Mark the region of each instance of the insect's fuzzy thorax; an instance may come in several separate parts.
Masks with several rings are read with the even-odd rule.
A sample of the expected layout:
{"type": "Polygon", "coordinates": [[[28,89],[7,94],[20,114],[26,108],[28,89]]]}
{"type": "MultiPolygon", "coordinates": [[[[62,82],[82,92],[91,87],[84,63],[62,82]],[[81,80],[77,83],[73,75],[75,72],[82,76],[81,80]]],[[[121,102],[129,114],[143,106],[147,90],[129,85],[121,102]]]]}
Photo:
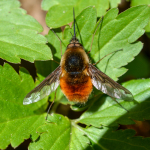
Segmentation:
{"type": "Polygon", "coordinates": [[[84,50],[83,47],[79,46],[74,46],[70,48],[67,48],[64,54],[61,59],[60,65],[62,69],[62,72],[66,72],[66,73],[79,71],[80,72],[81,72],[87,67],[89,63],[89,59],[88,56],[84,50]]]}

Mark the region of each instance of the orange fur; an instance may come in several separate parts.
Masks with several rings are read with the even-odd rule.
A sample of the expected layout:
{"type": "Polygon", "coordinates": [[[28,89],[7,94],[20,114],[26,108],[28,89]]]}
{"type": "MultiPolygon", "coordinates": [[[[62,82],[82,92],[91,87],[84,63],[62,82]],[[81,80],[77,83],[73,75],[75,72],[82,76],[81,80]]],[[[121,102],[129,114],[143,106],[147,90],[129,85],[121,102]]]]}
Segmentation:
{"type": "Polygon", "coordinates": [[[60,80],[60,86],[62,91],[69,101],[80,102],[78,103],[83,103],[87,102],[89,96],[92,91],[93,87],[91,80],[92,79],[88,76],[81,76],[81,78],[77,77],[79,78],[71,78],[66,75],[66,76],[61,77],[60,80]]]}

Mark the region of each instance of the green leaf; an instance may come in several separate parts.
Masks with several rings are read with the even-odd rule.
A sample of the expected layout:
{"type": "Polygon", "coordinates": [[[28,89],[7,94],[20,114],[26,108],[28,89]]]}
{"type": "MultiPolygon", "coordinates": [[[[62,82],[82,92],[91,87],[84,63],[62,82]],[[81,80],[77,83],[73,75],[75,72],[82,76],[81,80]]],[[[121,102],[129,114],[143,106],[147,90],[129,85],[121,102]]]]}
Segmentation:
{"type": "Polygon", "coordinates": [[[20,63],[21,59],[28,60],[26,61],[34,62],[34,60],[48,60],[52,58],[52,56],[49,48],[46,44],[45,46],[46,41],[45,37],[39,34],[36,33],[38,32],[42,32],[42,27],[35,19],[30,16],[26,14],[25,10],[22,9],[18,7],[20,7],[20,3],[16,0],[10,0],[4,1],[6,0],[1,0],[0,3],[1,10],[0,17],[0,56],[1,58],[13,63],[20,63]]]}
{"type": "MultiPolygon", "coordinates": [[[[150,0],[128,0],[132,2],[131,3],[130,5],[132,6],[145,5],[150,5],[150,0]]],[[[148,37],[150,37],[150,20],[148,24],[145,28],[145,30],[148,37]]]]}
{"type": "Polygon", "coordinates": [[[104,127],[100,129],[92,127],[89,128],[83,129],[80,128],[83,133],[89,138],[92,144],[94,150],[102,150],[106,149],[111,150],[118,150],[122,149],[123,150],[130,149],[135,150],[133,149],[140,150],[147,150],[150,148],[149,141],[150,143],[150,138],[137,137],[133,136],[135,135],[135,131],[133,130],[123,130],[113,131],[115,130],[110,128],[104,127]]]}
{"type": "Polygon", "coordinates": [[[45,118],[46,114],[41,114],[46,111],[45,110],[47,106],[45,100],[40,101],[39,103],[35,103],[27,106],[23,106],[23,100],[25,96],[29,91],[35,87],[34,83],[32,78],[26,70],[22,68],[21,69],[19,73],[21,75],[18,75],[15,71],[10,65],[4,63],[4,67],[0,66],[0,84],[1,82],[0,91],[0,114],[1,112],[0,121],[0,149],[5,149],[11,143],[12,147],[16,147],[21,144],[24,140],[29,138],[31,133],[32,135],[32,139],[37,138],[36,128],[40,125],[45,122],[45,118]]]}
{"type": "Polygon", "coordinates": [[[121,0],[109,0],[110,2],[110,6],[111,8],[118,7],[118,4],[122,3],[121,2],[121,0]]]}
{"type": "Polygon", "coordinates": [[[98,127],[102,125],[109,126],[113,126],[119,124],[131,124],[135,123],[131,120],[139,120],[141,121],[147,119],[145,120],[149,120],[150,118],[150,89],[149,85],[150,83],[150,79],[142,79],[138,80],[133,80],[125,83],[123,86],[130,90],[134,97],[135,101],[131,102],[125,101],[118,101],[123,107],[129,111],[127,114],[127,111],[120,107],[114,100],[109,97],[104,96],[100,99],[98,95],[97,98],[93,99],[93,101],[95,101],[91,107],[85,112],[82,114],[78,121],[78,122],[83,123],[88,125],[92,125],[98,127]]]}
{"type": "Polygon", "coordinates": [[[134,56],[135,56],[139,53],[142,48],[142,43],[140,42],[135,42],[144,32],[143,28],[145,27],[147,23],[148,23],[150,10],[148,6],[136,6],[138,7],[133,7],[120,14],[115,18],[115,16],[117,13],[116,9],[112,9],[108,12],[104,18],[99,37],[99,44],[95,45],[93,44],[94,49],[91,53],[91,57],[95,59],[94,60],[96,63],[99,59],[116,50],[123,49],[123,51],[117,52],[103,59],[97,66],[97,67],[108,75],[115,80],[127,71],[123,68],[120,67],[123,66],[133,60],[134,56]],[[112,19],[110,16],[113,14],[112,19]],[[111,18],[112,20],[109,19],[111,18]]]}
{"type": "Polygon", "coordinates": [[[150,39],[150,20],[148,24],[145,28],[146,34],[150,39]]]}
{"type": "Polygon", "coordinates": [[[131,6],[132,6],[145,5],[143,4],[148,5],[150,4],[150,0],[128,0],[131,1],[131,6]]]}
{"type": "Polygon", "coordinates": [[[49,116],[49,120],[50,122],[38,128],[37,132],[39,133],[40,137],[39,139],[38,139],[34,142],[30,144],[29,149],[30,150],[37,150],[41,149],[54,150],[60,150],[64,149],[67,150],[71,149],[78,150],[85,150],[89,143],[90,143],[87,137],[83,136],[84,133],[79,131],[78,129],[73,126],[68,118],[61,115],[55,114],[51,114],[53,115],[49,116]],[[50,142],[44,142],[46,139],[46,141],[48,140],[50,142]]]}
{"type": "Polygon", "coordinates": [[[134,137],[136,131],[132,130],[120,130],[116,131],[115,132],[116,128],[112,129],[107,127],[100,128],[96,128],[92,127],[83,128],[75,124],[74,121],[71,121],[67,118],[63,116],[56,114],[52,114],[49,118],[49,122],[39,127],[37,131],[40,137],[35,141],[29,145],[29,150],[37,150],[41,149],[52,150],[63,150],[61,149],[70,150],[102,150],[107,149],[112,150],[129,149],[133,149],[142,150],[146,149],[148,150],[150,148],[149,144],[150,140],[150,138],[134,137]]]}
{"type": "Polygon", "coordinates": [[[119,78],[120,83],[121,81],[125,81],[127,79],[133,79],[144,78],[142,77],[146,78],[149,77],[150,72],[150,68],[149,70],[150,66],[149,61],[146,56],[145,56],[141,54],[137,56],[135,60],[134,60],[125,67],[128,69],[128,72],[124,75],[119,78]]]}
{"type": "Polygon", "coordinates": [[[106,12],[107,9],[109,9],[109,2],[108,0],[102,1],[104,0],[91,1],[77,0],[71,1],[67,0],[63,0],[63,2],[60,0],[50,0],[52,1],[47,0],[43,0],[42,3],[42,7],[44,10],[48,10],[47,16],[46,17],[46,21],[47,25],[51,28],[57,28],[61,26],[65,25],[73,21],[73,8],[74,6],[76,16],[78,14],[84,9],[89,6],[93,6],[96,7],[97,11],[97,13],[98,17],[103,16],[106,12]]]}

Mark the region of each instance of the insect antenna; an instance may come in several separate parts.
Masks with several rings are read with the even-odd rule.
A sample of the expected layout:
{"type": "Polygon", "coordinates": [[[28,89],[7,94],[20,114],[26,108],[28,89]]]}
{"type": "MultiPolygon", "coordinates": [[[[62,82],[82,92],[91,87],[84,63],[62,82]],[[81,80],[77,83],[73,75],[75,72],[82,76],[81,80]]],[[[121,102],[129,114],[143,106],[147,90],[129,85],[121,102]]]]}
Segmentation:
{"type": "Polygon", "coordinates": [[[76,38],[75,25],[75,12],[73,7],[73,14],[74,26],[74,40],[76,38]]]}
{"type": "Polygon", "coordinates": [[[47,115],[45,119],[47,120],[48,116],[48,115],[53,104],[56,98],[56,94],[57,90],[56,88],[55,93],[54,100],[49,104],[47,112],[47,115]]]}
{"type": "Polygon", "coordinates": [[[61,55],[62,58],[62,41],[61,40],[55,32],[54,30],[50,29],[56,36],[59,40],[60,42],[61,55]]]}
{"type": "MultiPolygon", "coordinates": [[[[78,41],[79,41],[76,37],[76,32],[77,34],[76,27],[79,31],[78,26],[75,19],[75,11],[73,7],[73,31],[74,29],[73,33],[75,34],[73,34],[70,32],[72,36],[72,39],[69,41],[74,41],[74,45],[75,45],[75,42],[78,41]]],[[[80,36],[80,38],[81,38],[81,37],[80,36]]]]}
{"type": "Polygon", "coordinates": [[[97,27],[96,28],[96,29],[93,35],[91,44],[90,51],[88,51],[88,55],[91,51],[93,42],[94,38],[94,37],[99,26],[102,22],[103,20],[103,15],[97,27]]]}

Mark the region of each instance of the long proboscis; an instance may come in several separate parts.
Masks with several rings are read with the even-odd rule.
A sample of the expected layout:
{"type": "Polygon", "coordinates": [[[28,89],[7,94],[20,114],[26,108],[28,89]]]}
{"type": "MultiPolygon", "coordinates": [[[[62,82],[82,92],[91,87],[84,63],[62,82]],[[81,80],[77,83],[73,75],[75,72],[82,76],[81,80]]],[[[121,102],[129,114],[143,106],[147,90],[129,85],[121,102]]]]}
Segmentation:
{"type": "Polygon", "coordinates": [[[75,12],[73,7],[73,14],[74,26],[74,37],[76,37],[75,26],[75,12]]]}

